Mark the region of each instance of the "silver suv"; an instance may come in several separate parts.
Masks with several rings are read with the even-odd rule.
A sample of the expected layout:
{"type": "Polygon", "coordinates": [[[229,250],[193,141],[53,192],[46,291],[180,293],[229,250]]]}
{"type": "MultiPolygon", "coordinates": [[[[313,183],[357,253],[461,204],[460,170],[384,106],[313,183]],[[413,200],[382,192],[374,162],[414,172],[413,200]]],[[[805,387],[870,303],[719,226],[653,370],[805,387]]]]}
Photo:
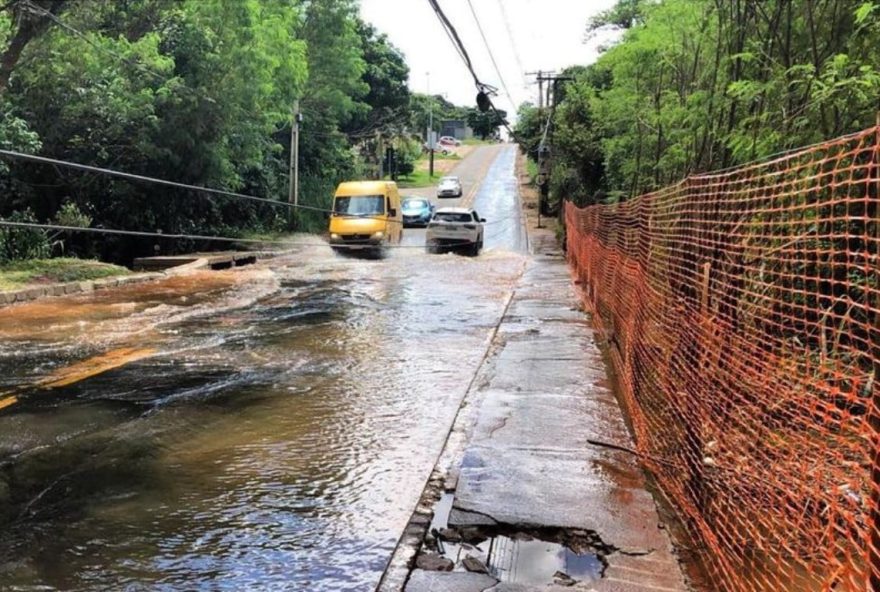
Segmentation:
{"type": "Polygon", "coordinates": [[[472,256],[478,255],[483,246],[485,219],[479,217],[478,213],[472,209],[453,207],[437,209],[428,225],[426,233],[426,249],[428,253],[436,253],[447,250],[461,250],[472,256]]]}

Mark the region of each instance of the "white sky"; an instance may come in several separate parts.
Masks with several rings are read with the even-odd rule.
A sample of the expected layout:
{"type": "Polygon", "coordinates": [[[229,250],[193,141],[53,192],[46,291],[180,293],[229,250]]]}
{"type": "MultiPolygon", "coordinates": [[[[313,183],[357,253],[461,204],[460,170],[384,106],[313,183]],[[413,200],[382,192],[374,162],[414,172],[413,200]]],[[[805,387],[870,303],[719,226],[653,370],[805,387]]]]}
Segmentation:
{"type": "MultiPolygon", "coordinates": [[[[613,5],[616,0],[471,0],[514,103],[508,99],[494,68],[466,0],[439,0],[439,4],[457,30],[469,54],[481,81],[499,88],[499,95],[493,100],[498,108],[506,110],[512,118],[518,105],[527,100],[537,103],[537,85],[526,86],[523,73],[540,70],[560,70],[567,65],[592,63],[597,58],[596,41],[584,45],[586,23],[590,16],[613,5]],[[522,68],[518,64],[511,42],[511,36],[516,44],[522,68]],[[505,25],[504,12],[510,25],[510,36],[505,25]]],[[[392,43],[405,54],[410,70],[410,88],[417,92],[427,92],[429,71],[431,94],[444,94],[453,104],[474,106],[476,92],[472,78],[445,33],[427,0],[360,0],[362,17],[388,36],[392,43]]]]}

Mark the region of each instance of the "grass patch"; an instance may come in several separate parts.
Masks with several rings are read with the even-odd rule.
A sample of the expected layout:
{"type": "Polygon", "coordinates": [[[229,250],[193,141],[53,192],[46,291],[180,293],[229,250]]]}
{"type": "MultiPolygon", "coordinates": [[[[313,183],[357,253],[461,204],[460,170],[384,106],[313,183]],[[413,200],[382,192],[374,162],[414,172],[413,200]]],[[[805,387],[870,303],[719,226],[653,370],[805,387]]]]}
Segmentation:
{"type": "Polygon", "coordinates": [[[526,158],[526,170],[528,175],[530,179],[530,184],[534,185],[538,174],[538,166],[536,162],[530,158],[526,158]]]}
{"type": "Polygon", "coordinates": [[[416,188],[427,187],[435,185],[439,179],[450,174],[450,172],[456,165],[445,163],[441,165],[436,161],[461,161],[464,157],[454,152],[444,155],[435,152],[435,173],[432,177],[428,175],[429,161],[429,157],[425,154],[414,163],[415,171],[409,175],[403,175],[399,176],[397,183],[400,188],[416,188]]]}
{"type": "Polygon", "coordinates": [[[488,140],[483,140],[475,137],[473,138],[469,138],[462,141],[462,145],[486,145],[495,143],[494,141],[488,140]]]}
{"type": "Polygon", "coordinates": [[[54,258],[17,261],[0,265],[0,290],[13,290],[25,287],[30,284],[45,284],[98,279],[111,276],[126,275],[132,273],[126,268],[93,260],[85,260],[73,258],[54,258]]]}
{"type": "MultiPolygon", "coordinates": [[[[283,248],[286,243],[294,240],[295,234],[286,230],[281,231],[256,231],[244,232],[241,237],[243,241],[231,243],[233,247],[240,250],[275,249],[283,248]],[[252,241],[262,241],[257,243],[252,241]]],[[[309,212],[309,214],[317,214],[307,220],[300,217],[300,232],[318,233],[326,230],[329,217],[319,212],[309,212]]]]}
{"type": "Polygon", "coordinates": [[[429,175],[427,170],[418,170],[418,169],[409,175],[399,177],[397,183],[400,188],[411,188],[426,187],[434,185],[443,175],[437,172],[432,176],[429,175]]]}
{"type": "MultiPolygon", "coordinates": [[[[445,155],[439,152],[435,152],[434,160],[461,160],[462,158],[457,153],[451,152],[445,155]]],[[[428,158],[427,156],[420,158],[416,163],[417,167],[419,162],[427,162],[428,158]]]]}

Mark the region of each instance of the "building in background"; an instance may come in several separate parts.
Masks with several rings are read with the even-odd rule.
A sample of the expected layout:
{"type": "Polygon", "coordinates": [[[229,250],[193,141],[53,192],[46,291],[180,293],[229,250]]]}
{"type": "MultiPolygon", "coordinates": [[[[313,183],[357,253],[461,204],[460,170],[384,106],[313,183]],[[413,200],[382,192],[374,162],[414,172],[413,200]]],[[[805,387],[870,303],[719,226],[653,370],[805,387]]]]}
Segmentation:
{"type": "Polygon", "coordinates": [[[450,136],[460,140],[465,140],[473,137],[473,130],[468,126],[464,120],[441,120],[439,137],[450,136]]]}

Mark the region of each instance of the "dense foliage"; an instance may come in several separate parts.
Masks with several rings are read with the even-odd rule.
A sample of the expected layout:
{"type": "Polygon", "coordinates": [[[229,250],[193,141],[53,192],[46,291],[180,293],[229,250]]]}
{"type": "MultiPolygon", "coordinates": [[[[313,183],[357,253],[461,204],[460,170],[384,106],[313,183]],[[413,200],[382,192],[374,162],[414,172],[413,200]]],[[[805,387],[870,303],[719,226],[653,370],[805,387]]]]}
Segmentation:
{"type": "Polygon", "coordinates": [[[484,140],[488,138],[493,137],[497,134],[499,129],[506,122],[507,113],[503,110],[491,110],[484,112],[477,109],[469,109],[466,120],[468,124],[472,129],[474,133],[484,140]]]}
{"type": "MultiPolygon", "coordinates": [[[[298,99],[304,119],[300,141],[301,204],[326,205],[334,185],[341,179],[374,174],[380,157],[376,143],[391,142],[410,124],[408,69],[402,55],[384,37],[359,19],[356,0],[128,0],[117,2],[77,0],[32,3],[16,0],[0,5],[0,62],[8,71],[8,85],[0,85],[0,147],[197,185],[232,190],[280,201],[287,201],[290,130],[294,105],[298,99]]],[[[286,209],[23,162],[0,160],[0,216],[55,221],[62,217],[90,221],[93,226],[179,233],[228,235],[283,229],[289,224],[286,209]]],[[[189,242],[100,236],[65,236],[64,248],[67,254],[98,255],[125,262],[135,255],[214,246],[189,242]]],[[[301,227],[319,227],[323,222],[321,216],[299,219],[301,227]]]]}
{"type": "MultiPolygon", "coordinates": [[[[552,127],[553,173],[553,193],[588,204],[607,193],[608,199],[623,199],[676,181],[691,173],[722,168],[755,160],[796,146],[808,145],[874,124],[880,102],[880,2],[853,0],[623,0],[588,23],[588,35],[612,28],[622,31],[620,38],[593,65],[568,69],[575,81],[561,83],[552,127]]],[[[529,150],[536,150],[547,114],[527,104],[520,110],[519,131],[529,150]]]]}

